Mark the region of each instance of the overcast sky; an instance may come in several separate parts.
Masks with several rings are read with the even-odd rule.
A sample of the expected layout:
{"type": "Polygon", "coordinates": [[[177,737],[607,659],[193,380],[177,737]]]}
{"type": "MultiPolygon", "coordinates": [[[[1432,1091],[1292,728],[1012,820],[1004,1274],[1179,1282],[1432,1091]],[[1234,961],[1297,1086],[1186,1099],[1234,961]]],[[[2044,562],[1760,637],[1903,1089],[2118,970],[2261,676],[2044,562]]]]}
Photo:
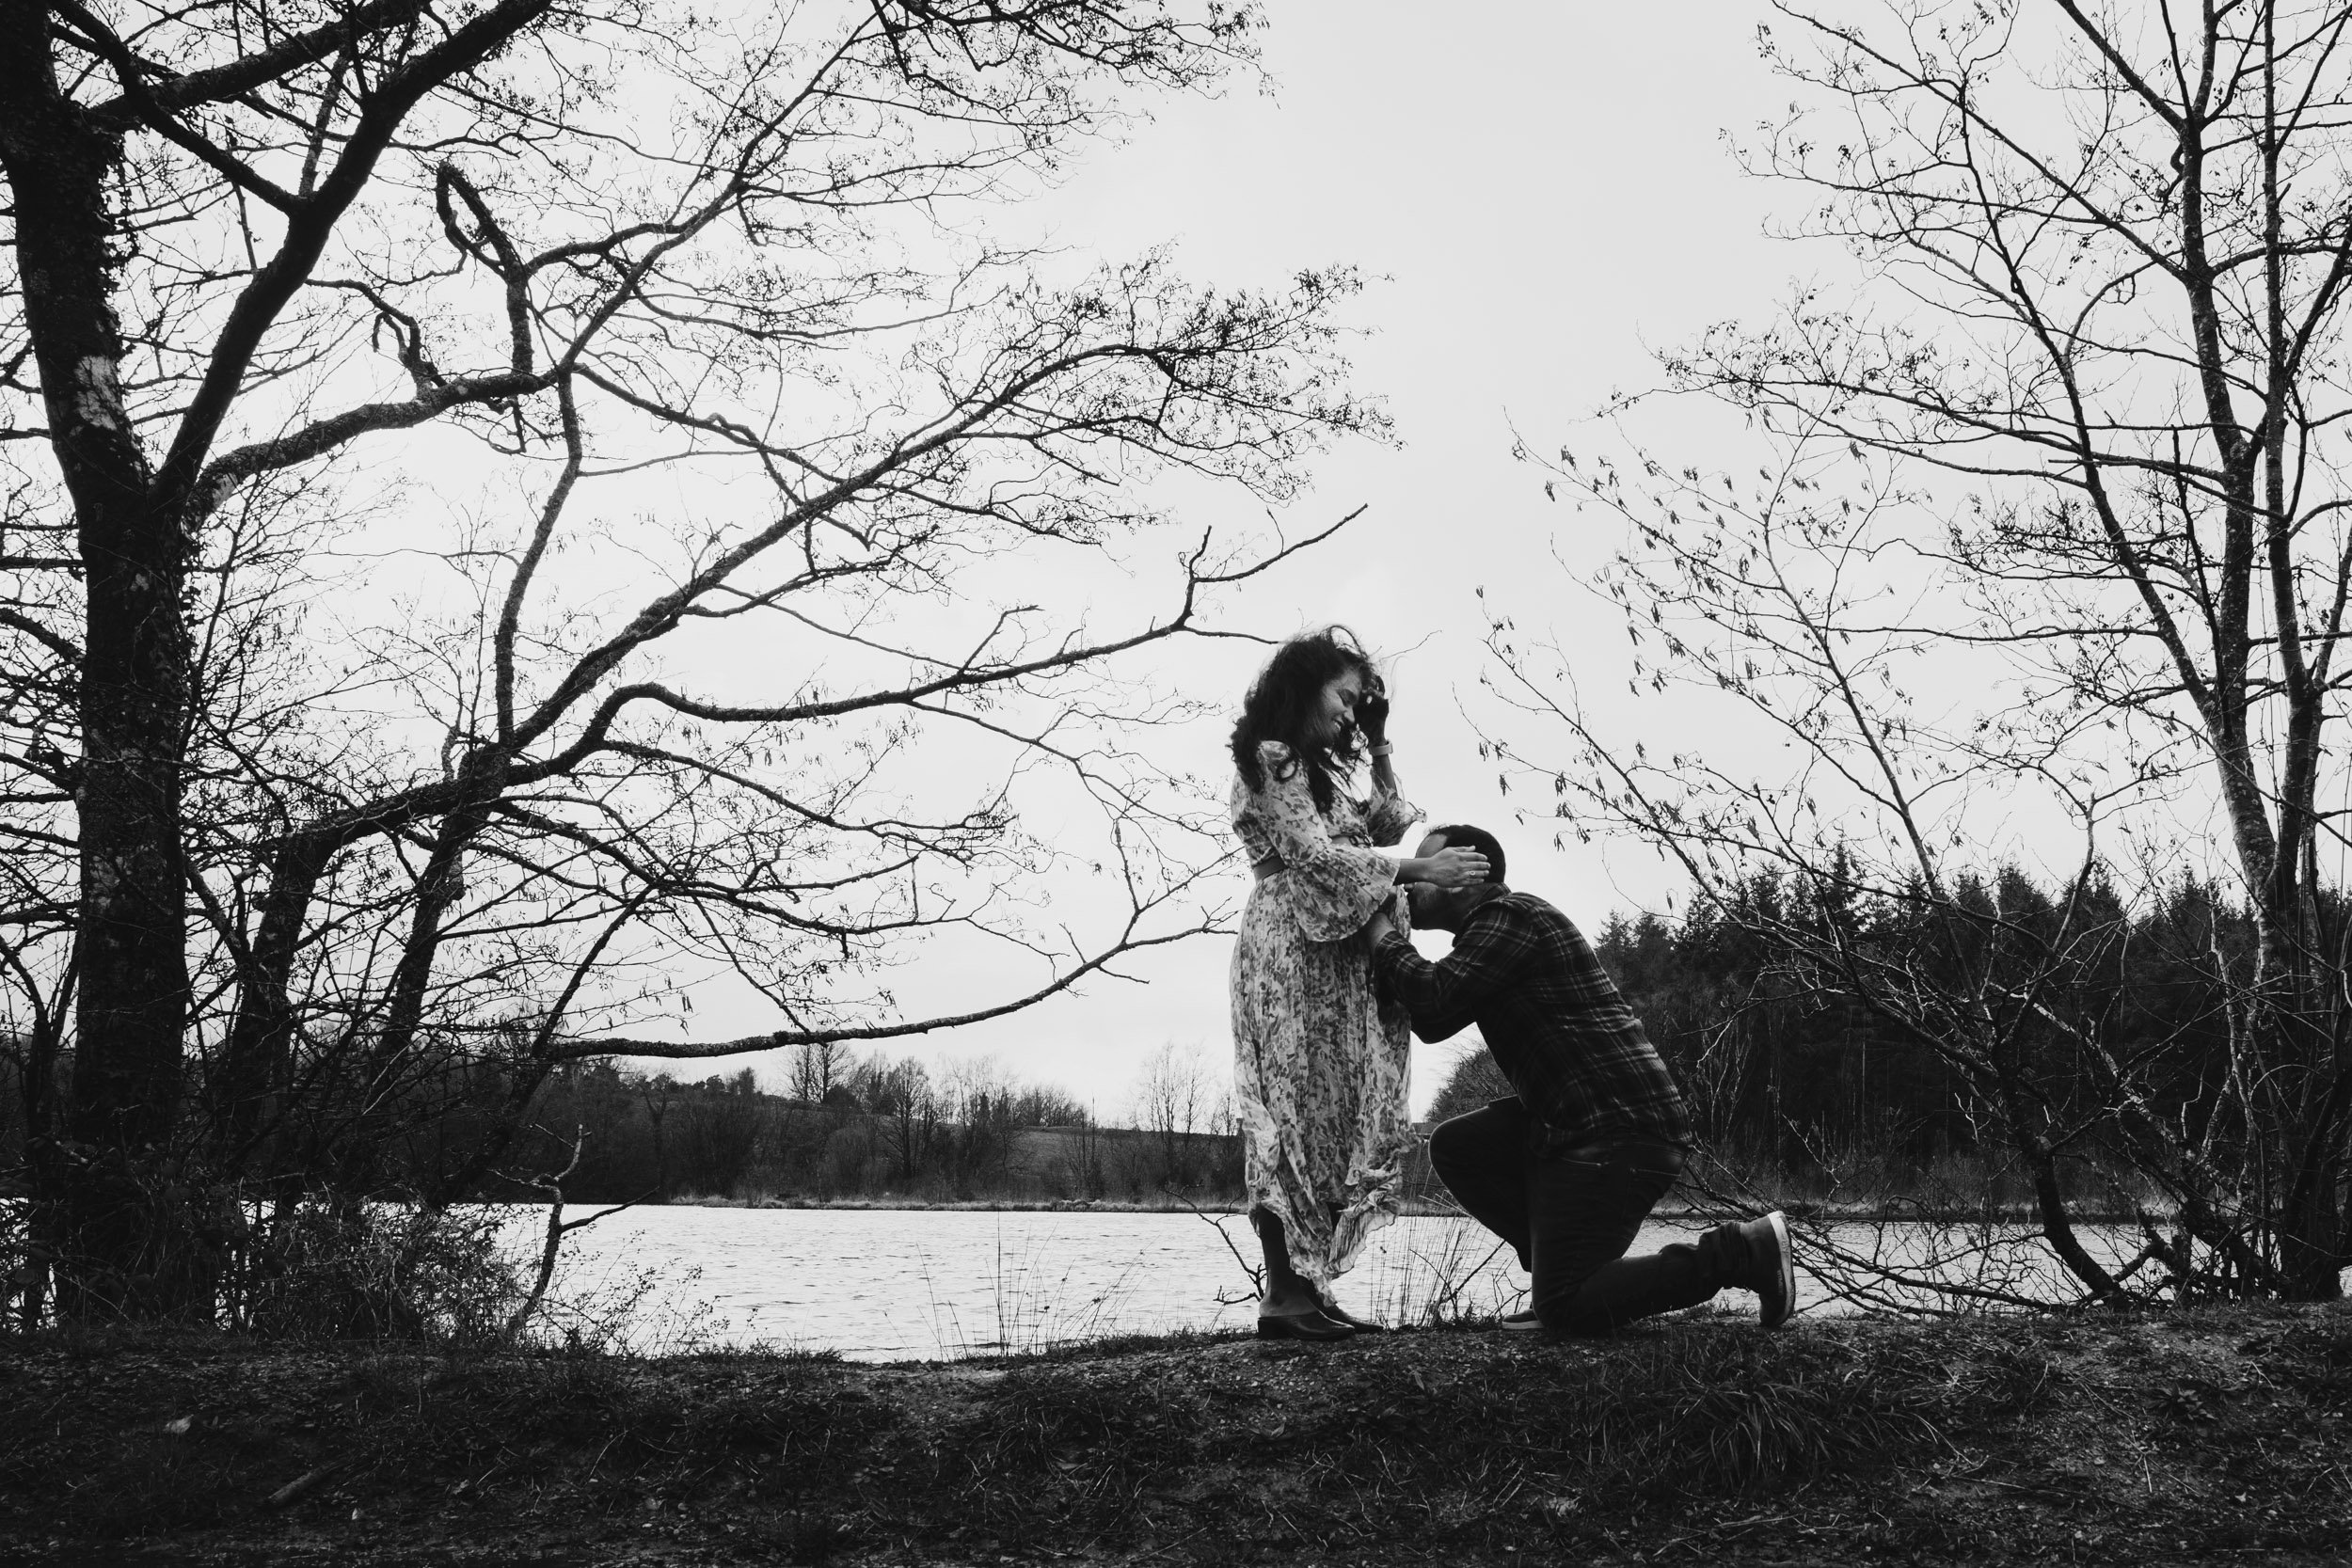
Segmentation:
{"type": "MultiPolygon", "coordinates": [[[[1230,607],[1229,619],[1272,634],[1343,620],[1396,662],[1394,738],[1408,797],[1439,819],[1478,819],[1506,832],[1516,884],[1549,896],[1592,931],[1613,911],[1660,906],[1673,883],[1645,857],[1624,847],[1551,848],[1548,833],[1510,832],[1510,805],[1475,752],[1484,624],[1475,589],[1526,626],[1552,626],[1567,643],[1588,693],[1623,688],[1626,636],[1565,569],[1603,558],[1617,541],[1601,522],[1547,503],[1538,475],[1510,459],[1514,426],[1538,450],[1599,438],[1586,419],[1612,392],[1657,383],[1653,349],[1685,341],[1712,320],[1767,313],[1813,258],[1764,233],[1780,193],[1739,174],[1722,135],[1746,131],[1788,97],[1756,60],[1755,5],[1697,0],[1664,8],[1491,3],[1448,14],[1389,0],[1279,0],[1263,42],[1271,93],[1240,82],[1220,100],[1170,102],[1122,145],[1083,159],[1048,198],[998,216],[997,230],[1116,259],[1173,241],[1184,275],[1202,283],[1275,285],[1303,266],[1350,262],[1374,280],[1353,313],[1369,334],[1354,350],[1359,389],[1386,399],[1402,445],[1335,450],[1285,523],[1300,528],[1367,507],[1338,541],[1288,565],[1230,607]]],[[[1166,1039],[1196,1047],[1221,1070],[1229,1058],[1225,981],[1231,941],[1206,938],[1131,966],[1146,985],[1104,982],[996,1023],[889,1046],[938,1063],[992,1053],[1021,1078],[1065,1086],[1107,1117],[1122,1111],[1141,1060],[1166,1039]]],[[[1240,643],[1190,643],[1166,665],[1188,691],[1216,699],[1227,719],[1169,738],[1213,776],[1230,716],[1261,652],[1240,643]]],[[[948,1011],[988,1005],[1011,989],[1002,968],[943,958],[896,984],[902,1004],[948,1011]]],[[[758,1007],[718,990],[697,1009],[695,1032],[773,1027],[758,1007]]],[[[1720,420],[1697,407],[1662,428],[1669,441],[1711,441],[1720,420]]],[[[1455,1053],[1417,1047],[1417,1111],[1455,1053]]],[[[764,1078],[779,1080],[780,1064],[755,1056],[764,1078]]]]}

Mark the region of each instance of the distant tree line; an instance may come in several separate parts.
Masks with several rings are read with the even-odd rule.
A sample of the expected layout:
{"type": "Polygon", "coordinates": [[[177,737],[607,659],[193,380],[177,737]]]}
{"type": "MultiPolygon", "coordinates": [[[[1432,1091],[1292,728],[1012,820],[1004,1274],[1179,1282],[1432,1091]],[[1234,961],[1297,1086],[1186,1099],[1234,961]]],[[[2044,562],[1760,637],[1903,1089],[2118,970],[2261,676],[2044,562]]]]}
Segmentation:
{"type": "MultiPolygon", "coordinates": [[[[1677,918],[1618,912],[1595,936],[1596,950],[1676,1074],[1707,1148],[1754,1172],[1800,1180],[1866,1166],[1899,1189],[1950,1159],[1996,1148],[1948,1057],[1836,983],[1836,972],[1795,965],[1770,932],[1782,923],[1838,929],[1883,952],[1909,949],[1924,981],[1940,969],[2026,961],[2019,935],[2070,922],[2106,934],[2067,944],[2063,972],[2042,976],[2045,1005],[2100,1016],[2109,1043],[2150,1069],[2157,1113],[2206,1140],[2230,1137],[2231,998],[2253,958],[2249,914],[2215,884],[2190,878],[2129,910],[2103,872],[2054,888],[2014,866],[1957,880],[1955,901],[1982,912],[1986,942],[1979,952],[1935,951],[1904,897],[1824,893],[1839,884],[1757,877],[1728,905],[1707,904],[1677,918]]],[[[959,1201],[1182,1200],[1230,1206],[1242,1202],[1241,1151],[1228,1088],[1200,1053],[1164,1044],[1143,1063],[1124,1101],[1104,1116],[1057,1086],[1019,1083],[988,1057],[938,1072],[920,1060],[821,1042],[795,1048],[771,1089],[750,1070],[692,1082],[599,1061],[566,1064],[532,1098],[529,1144],[505,1164],[517,1171],[560,1168],[577,1139],[580,1157],[564,1189],[574,1201],[670,1201],[687,1198],[959,1201]]],[[[434,1112],[408,1117],[396,1168],[427,1186],[474,1161],[511,1085],[486,1061],[437,1091],[434,1112]]],[[[1485,1050],[1474,1048],[1456,1063],[1429,1113],[1438,1120],[1511,1091],[1485,1050]]],[[[2063,1049],[2063,1031],[2033,1043],[2036,1090],[2059,1105],[2096,1094],[2095,1074],[2063,1049]]],[[[12,1164],[24,1142],[21,1119],[0,1113],[0,1164],[12,1164]]],[[[529,1196],[527,1189],[491,1175],[483,1195],[529,1196]]],[[[2326,918],[2341,927],[2345,905],[2331,895],[2326,918]]],[[[22,1102],[12,1081],[0,1107],[22,1102]]]]}
{"type": "Polygon", "coordinates": [[[1230,1202],[1239,1195],[1241,1160],[1228,1105],[1199,1056],[1165,1046],[1147,1059],[1120,1126],[1108,1126],[1062,1088],[1017,1083],[985,1058],[939,1072],[914,1057],[866,1056],[833,1042],[794,1052],[781,1093],[762,1090],[750,1069],[692,1084],[596,1061],[569,1067],[551,1077],[533,1104],[543,1164],[568,1139],[580,1139],[580,1159],[564,1189],[580,1201],[669,1200],[690,1197],[784,1200],[897,1199],[943,1202],[1083,1200],[1230,1202]]]}
{"type": "MultiPolygon", "coordinates": [[[[859,1053],[835,1041],[794,1049],[780,1085],[764,1089],[752,1069],[695,1082],[599,1060],[569,1064],[550,1075],[532,1098],[525,1139],[478,1181],[471,1196],[528,1199],[544,1195],[525,1178],[571,1165],[562,1188],[567,1201],[807,1200],[1196,1202],[1227,1208],[1241,1200],[1241,1152],[1224,1084],[1200,1053],[1166,1043],[1145,1058],[1124,1101],[1104,1119],[1061,1088],[1018,1083],[991,1057],[965,1059],[940,1072],[914,1057],[859,1053]]],[[[501,1109],[513,1087],[508,1075],[485,1061],[455,1075],[397,1118],[403,1132],[388,1160],[393,1187],[433,1188],[479,1164],[484,1148],[501,1134],[501,1109]]],[[[8,1094],[0,1099],[0,1168],[12,1168],[24,1142],[17,1058],[0,1052],[8,1094]]]]}

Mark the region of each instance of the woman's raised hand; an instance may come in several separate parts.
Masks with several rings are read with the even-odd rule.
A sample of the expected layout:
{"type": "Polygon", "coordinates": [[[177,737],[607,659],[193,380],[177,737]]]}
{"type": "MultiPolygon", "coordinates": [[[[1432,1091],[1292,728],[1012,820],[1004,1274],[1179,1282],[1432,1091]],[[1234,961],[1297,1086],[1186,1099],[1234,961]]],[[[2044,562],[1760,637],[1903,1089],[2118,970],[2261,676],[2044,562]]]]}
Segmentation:
{"type": "Polygon", "coordinates": [[[1384,682],[1375,673],[1365,677],[1365,688],[1355,707],[1354,720],[1367,746],[1382,745],[1386,741],[1385,730],[1390,715],[1390,704],[1384,682]]]}
{"type": "Polygon", "coordinates": [[[1422,874],[1421,879],[1439,889],[1448,891],[1486,881],[1490,864],[1487,858],[1476,849],[1457,846],[1445,847],[1422,861],[1422,874]]]}

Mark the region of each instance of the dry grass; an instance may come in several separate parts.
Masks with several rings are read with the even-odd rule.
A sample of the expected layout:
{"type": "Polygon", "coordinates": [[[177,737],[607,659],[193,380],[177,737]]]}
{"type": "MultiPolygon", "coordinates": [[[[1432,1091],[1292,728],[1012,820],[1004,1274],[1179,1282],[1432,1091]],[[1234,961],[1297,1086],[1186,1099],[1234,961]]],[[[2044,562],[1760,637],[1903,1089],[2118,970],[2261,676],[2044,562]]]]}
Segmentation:
{"type": "Polygon", "coordinates": [[[1781,1558],[2170,1561],[2259,1546],[2272,1561],[2335,1561],[2352,1528],[2352,1481],[2340,1458],[2352,1406],[2352,1312],[2243,1308],[2147,1319],[1935,1325],[1851,1323],[1767,1336],[1737,1322],[1695,1317],[1608,1342],[1548,1345],[1503,1333],[1419,1332],[1316,1347],[1207,1338],[1075,1347],[1026,1359],[875,1368],[808,1356],[727,1355],[660,1360],[287,1349],[199,1339],[47,1340],[1,1348],[0,1561],[116,1560],[139,1553],[252,1562],[1039,1561],[1068,1556],[1193,1563],[1781,1558]],[[317,1479],[284,1507],[268,1498],[304,1476],[317,1479]]]}

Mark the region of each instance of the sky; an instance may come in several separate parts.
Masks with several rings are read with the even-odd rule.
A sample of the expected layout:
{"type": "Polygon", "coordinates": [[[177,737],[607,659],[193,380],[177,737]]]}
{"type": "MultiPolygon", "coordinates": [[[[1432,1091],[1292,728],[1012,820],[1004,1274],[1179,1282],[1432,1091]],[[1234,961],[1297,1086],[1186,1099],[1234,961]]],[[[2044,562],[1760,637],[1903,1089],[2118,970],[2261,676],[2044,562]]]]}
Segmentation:
{"type": "MultiPolygon", "coordinates": [[[[1262,41],[1268,90],[1238,81],[1219,98],[1166,101],[1120,144],[1080,155],[1057,190],[997,217],[995,230],[1116,259],[1170,243],[1186,277],[1217,285],[1278,285],[1303,266],[1351,263],[1371,281],[1354,307],[1356,387],[1386,401],[1400,444],[1341,446],[1317,462],[1315,484],[1280,519],[1296,531],[1365,508],[1337,540],[1282,567],[1226,604],[1225,620],[1271,636],[1343,621],[1393,664],[1395,760],[1408,797],[1438,820],[1477,819],[1506,834],[1514,884],[1545,895],[1593,931],[1613,911],[1663,908],[1675,879],[1631,846],[1550,846],[1549,831],[1515,832],[1493,769],[1477,757],[1478,723],[1502,720],[1478,687],[1487,605],[1561,637],[1588,695],[1624,689],[1624,629],[1581,581],[1619,541],[1604,522],[1546,502],[1539,474],[1511,458],[1515,429],[1535,450],[1602,439],[1591,416],[1612,394],[1658,385],[1655,353],[1722,319],[1765,316],[1817,259],[1767,231],[1790,197],[1740,173],[1725,143],[1787,102],[1756,55],[1756,5],[1694,0],[1666,8],[1486,3],[1434,25],[1430,8],[1376,0],[1279,0],[1262,41]]],[[[1124,1113],[1142,1060],[1168,1041],[1226,1070],[1229,939],[1208,936],[1127,965],[1140,985],[1104,980],[1000,1022],[886,1044],[941,1068],[990,1054],[1017,1078],[1063,1087],[1108,1119],[1124,1113]]],[[[1155,740],[1209,774],[1263,647],[1193,642],[1162,667],[1185,691],[1216,699],[1226,718],[1155,740]]],[[[1011,985],[999,960],[943,955],[895,982],[908,1010],[962,1011],[1001,1000],[1011,985]]],[[[1645,436],[1705,464],[1726,435],[1721,412],[1686,404],[1649,416],[1645,436]]],[[[715,986],[696,1008],[695,1034],[774,1027],[753,999],[715,986]]],[[[1424,1108],[1459,1048],[1416,1046],[1414,1108],[1424,1108]]],[[[711,1070],[755,1069],[780,1084],[782,1063],[757,1055],[711,1064],[711,1070]]],[[[1247,498],[1228,497],[1184,522],[1216,526],[1247,498]]],[[[1619,714],[1627,723],[1672,726],[1669,709],[1619,714]]]]}

